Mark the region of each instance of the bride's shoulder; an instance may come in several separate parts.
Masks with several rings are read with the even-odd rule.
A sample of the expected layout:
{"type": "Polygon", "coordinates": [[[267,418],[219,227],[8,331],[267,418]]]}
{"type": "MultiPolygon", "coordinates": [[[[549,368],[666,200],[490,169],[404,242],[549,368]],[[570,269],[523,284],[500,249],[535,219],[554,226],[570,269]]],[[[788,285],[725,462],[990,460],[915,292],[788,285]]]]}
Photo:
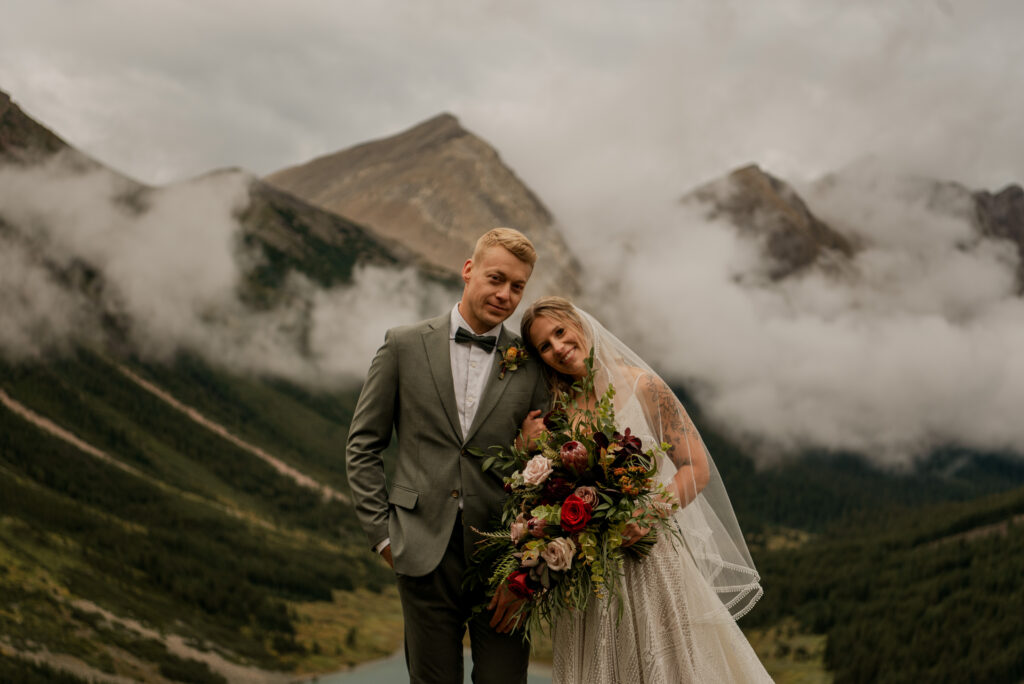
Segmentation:
{"type": "Polygon", "coordinates": [[[617,369],[619,375],[634,393],[645,393],[647,387],[656,382],[660,381],[658,377],[646,369],[635,366],[624,364],[620,364],[617,369]]]}
{"type": "Polygon", "coordinates": [[[668,399],[675,400],[675,394],[663,379],[655,373],[647,369],[635,367],[630,367],[625,371],[632,384],[633,394],[643,401],[650,405],[660,405],[668,399]]]}

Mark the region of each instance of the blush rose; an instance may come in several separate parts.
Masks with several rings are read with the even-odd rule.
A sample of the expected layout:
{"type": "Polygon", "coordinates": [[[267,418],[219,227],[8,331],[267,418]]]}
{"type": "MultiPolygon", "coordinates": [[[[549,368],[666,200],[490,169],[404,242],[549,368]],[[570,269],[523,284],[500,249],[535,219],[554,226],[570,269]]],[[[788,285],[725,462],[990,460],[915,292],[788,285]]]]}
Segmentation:
{"type": "Polygon", "coordinates": [[[591,486],[580,486],[574,492],[574,494],[592,507],[598,503],[598,497],[596,488],[591,486]]]}
{"type": "Polygon", "coordinates": [[[568,570],[571,566],[576,547],[574,543],[571,539],[564,537],[560,537],[547,544],[541,555],[546,562],[549,568],[554,571],[561,571],[568,570]]]}
{"type": "Polygon", "coordinates": [[[537,454],[526,465],[522,473],[523,479],[526,484],[535,485],[542,484],[550,476],[553,471],[552,464],[550,460],[542,455],[537,454]]]}
{"type": "Polygon", "coordinates": [[[510,539],[514,544],[518,544],[521,539],[526,535],[528,529],[526,521],[522,517],[513,522],[510,527],[510,539]]]}

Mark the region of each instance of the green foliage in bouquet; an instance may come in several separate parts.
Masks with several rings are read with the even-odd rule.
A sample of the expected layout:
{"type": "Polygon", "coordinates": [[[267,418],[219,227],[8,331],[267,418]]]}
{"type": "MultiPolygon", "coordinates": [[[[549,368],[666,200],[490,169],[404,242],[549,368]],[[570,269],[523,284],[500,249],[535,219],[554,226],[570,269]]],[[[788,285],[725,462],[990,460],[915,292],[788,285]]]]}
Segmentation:
{"type": "Polygon", "coordinates": [[[651,552],[660,534],[676,530],[667,523],[674,507],[674,496],[661,485],[654,485],[659,455],[668,447],[660,444],[644,451],[642,441],[627,428],[621,433],[616,429],[612,386],[592,405],[585,399],[594,396],[593,350],[586,360],[587,374],[555,398],[553,408],[544,418],[546,430],[529,446],[519,439],[511,448],[495,448],[491,455],[482,452],[484,470],[496,469],[503,473],[508,496],[499,522],[491,531],[481,532],[483,539],[475,554],[469,584],[485,587],[490,597],[504,584],[521,599],[518,627],[526,637],[565,610],[584,610],[593,597],[616,599],[621,608],[621,584],[623,565],[628,557],[640,558],[651,552]],[[640,540],[624,547],[624,531],[632,524],[648,531],[640,540]]]}

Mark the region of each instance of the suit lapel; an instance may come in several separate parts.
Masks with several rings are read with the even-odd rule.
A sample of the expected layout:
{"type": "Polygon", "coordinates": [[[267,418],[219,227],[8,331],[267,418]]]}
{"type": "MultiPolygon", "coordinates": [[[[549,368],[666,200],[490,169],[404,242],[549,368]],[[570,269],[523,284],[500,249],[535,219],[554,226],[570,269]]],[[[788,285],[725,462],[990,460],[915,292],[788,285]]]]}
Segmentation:
{"type": "Polygon", "coordinates": [[[450,313],[430,322],[428,330],[423,333],[423,340],[432,377],[442,406],[457,437],[462,435],[456,402],[451,364],[449,333],[450,319],[450,313]]]}
{"type": "Polygon", "coordinates": [[[502,326],[501,331],[498,337],[497,348],[494,353],[491,373],[486,383],[484,393],[473,421],[464,440],[464,444],[469,441],[497,404],[505,390],[510,383],[510,377],[508,373],[504,379],[499,379],[502,357],[502,351],[512,340],[512,335],[502,326]]]}

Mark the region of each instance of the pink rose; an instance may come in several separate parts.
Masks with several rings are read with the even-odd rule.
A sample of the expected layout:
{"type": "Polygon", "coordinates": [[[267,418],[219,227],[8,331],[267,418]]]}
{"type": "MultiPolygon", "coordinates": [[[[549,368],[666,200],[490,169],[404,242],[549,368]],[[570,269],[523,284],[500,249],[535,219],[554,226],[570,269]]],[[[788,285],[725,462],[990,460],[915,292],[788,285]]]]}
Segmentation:
{"type": "Polygon", "coordinates": [[[592,507],[596,506],[598,502],[598,496],[597,491],[594,487],[588,486],[580,486],[573,493],[584,502],[592,507]]]}
{"type": "Polygon", "coordinates": [[[574,543],[571,539],[564,537],[560,537],[547,544],[541,555],[546,562],[549,568],[554,571],[561,571],[568,570],[571,566],[576,547],[574,543]]]}
{"type": "Polygon", "coordinates": [[[565,467],[577,473],[585,471],[589,465],[589,456],[584,446],[580,443],[576,441],[569,441],[562,446],[560,452],[560,457],[562,462],[565,467]]]}
{"type": "Polygon", "coordinates": [[[528,529],[526,521],[521,520],[517,520],[510,525],[510,539],[514,544],[518,544],[522,538],[526,535],[528,529]]]}
{"type": "Polygon", "coordinates": [[[537,485],[541,484],[549,477],[553,471],[552,465],[550,460],[542,455],[538,454],[533,457],[526,465],[522,473],[525,484],[537,485]]]}
{"type": "Polygon", "coordinates": [[[545,519],[536,517],[532,517],[526,523],[528,532],[534,537],[539,538],[543,537],[547,524],[545,519]]]}

